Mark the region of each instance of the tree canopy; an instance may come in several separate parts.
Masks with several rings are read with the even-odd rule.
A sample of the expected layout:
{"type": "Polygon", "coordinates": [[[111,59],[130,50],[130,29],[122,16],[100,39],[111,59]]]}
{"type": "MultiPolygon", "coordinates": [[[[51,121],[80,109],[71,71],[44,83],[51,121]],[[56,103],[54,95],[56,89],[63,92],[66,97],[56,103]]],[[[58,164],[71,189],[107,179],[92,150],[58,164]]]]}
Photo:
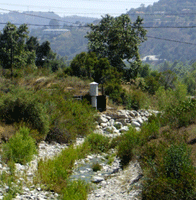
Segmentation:
{"type": "Polygon", "coordinates": [[[35,53],[36,52],[25,49],[26,41],[28,37],[28,29],[27,25],[24,24],[19,26],[18,28],[14,25],[10,23],[7,23],[7,24],[4,28],[2,33],[0,33],[0,64],[5,68],[11,68],[12,63],[15,67],[20,67],[25,65],[26,63],[30,64],[34,62],[35,57],[35,53]]]}
{"type": "Polygon", "coordinates": [[[118,70],[121,71],[125,65],[124,60],[130,63],[135,63],[140,64],[139,47],[140,43],[145,41],[145,36],[147,31],[142,27],[142,21],[144,20],[139,17],[137,19],[133,24],[128,15],[123,14],[118,17],[114,17],[107,15],[96,25],[92,24],[90,25],[91,31],[87,33],[86,37],[89,41],[88,46],[89,51],[95,52],[99,58],[108,58],[108,59],[113,67],[117,67],[118,70]]]}
{"type": "MultiPolygon", "coordinates": [[[[32,36],[29,38],[28,32],[29,34],[28,28],[26,24],[23,24],[18,27],[17,27],[13,24],[9,23],[8,22],[4,28],[2,33],[0,33],[0,66],[1,66],[5,69],[11,69],[11,71],[13,67],[17,68],[21,68],[26,66],[30,64],[36,65],[38,67],[44,67],[51,68],[53,72],[54,71],[55,71],[60,67],[62,67],[63,63],[64,62],[60,59],[57,60],[57,55],[51,49],[50,44],[47,40],[41,44],[39,44],[39,42],[37,38],[32,36]]],[[[66,66],[65,63],[64,66],[66,66]]]]}

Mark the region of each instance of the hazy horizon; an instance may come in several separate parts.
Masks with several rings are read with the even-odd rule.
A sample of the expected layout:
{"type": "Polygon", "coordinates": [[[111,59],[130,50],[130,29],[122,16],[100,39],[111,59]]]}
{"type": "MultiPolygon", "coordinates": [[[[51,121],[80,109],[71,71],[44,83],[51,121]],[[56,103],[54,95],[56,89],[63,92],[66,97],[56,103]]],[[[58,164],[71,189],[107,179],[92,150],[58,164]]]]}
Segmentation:
{"type": "Polygon", "coordinates": [[[24,2],[25,1],[19,0],[10,0],[4,1],[0,0],[0,13],[5,13],[9,11],[7,10],[23,12],[24,11],[38,11],[49,12],[47,11],[53,12],[61,16],[61,17],[74,15],[81,16],[99,18],[101,18],[102,15],[109,14],[113,16],[117,16],[123,13],[125,13],[132,8],[138,8],[141,4],[145,4],[145,6],[151,5],[155,2],[158,2],[158,0],[146,0],[140,1],[134,0],[130,2],[130,0],[80,0],[64,1],[60,0],[52,1],[51,0],[33,1],[33,2],[29,0],[24,2]]]}

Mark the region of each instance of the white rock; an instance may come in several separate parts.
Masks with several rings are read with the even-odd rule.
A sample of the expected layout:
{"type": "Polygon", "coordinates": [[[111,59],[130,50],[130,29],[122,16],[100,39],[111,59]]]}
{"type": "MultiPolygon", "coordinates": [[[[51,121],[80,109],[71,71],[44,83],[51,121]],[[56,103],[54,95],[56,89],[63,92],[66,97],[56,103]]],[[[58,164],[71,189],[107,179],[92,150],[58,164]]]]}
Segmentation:
{"type": "Polygon", "coordinates": [[[122,133],[123,132],[125,132],[129,130],[129,127],[128,126],[124,126],[118,131],[122,133]]]}
{"type": "Polygon", "coordinates": [[[102,126],[104,128],[108,126],[108,123],[101,123],[100,126],[102,126]]]}
{"type": "Polygon", "coordinates": [[[101,129],[97,129],[93,132],[99,134],[103,134],[103,130],[101,129]]]}
{"type": "Polygon", "coordinates": [[[101,115],[99,116],[97,121],[99,122],[97,123],[104,123],[108,122],[108,119],[103,115],[101,115]]]}
{"type": "Polygon", "coordinates": [[[92,182],[95,183],[99,183],[105,180],[104,179],[104,178],[99,176],[95,176],[93,177],[92,178],[92,182]]]}
{"type": "Polygon", "coordinates": [[[128,118],[128,114],[126,110],[120,110],[116,113],[118,113],[119,118],[128,118]]]}
{"type": "Polygon", "coordinates": [[[140,127],[141,125],[136,121],[132,121],[131,124],[132,126],[136,127],[140,127]]]}
{"type": "Polygon", "coordinates": [[[138,122],[141,126],[143,123],[143,121],[141,117],[137,117],[134,121],[138,122]]]}
{"type": "Polygon", "coordinates": [[[115,121],[116,120],[112,119],[109,121],[110,125],[110,126],[114,126],[115,121]]]}
{"type": "Polygon", "coordinates": [[[121,129],[123,125],[122,124],[121,122],[115,122],[114,125],[116,128],[117,129],[121,129]]]}
{"type": "Polygon", "coordinates": [[[142,119],[145,123],[146,122],[148,121],[148,118],[145,116],[143,116],[142,119]]]}
{"type": "Polygon", "coordinates": [[[140,132],[141,130],[139,127],[135,127],[136,131],[140,132]]]}

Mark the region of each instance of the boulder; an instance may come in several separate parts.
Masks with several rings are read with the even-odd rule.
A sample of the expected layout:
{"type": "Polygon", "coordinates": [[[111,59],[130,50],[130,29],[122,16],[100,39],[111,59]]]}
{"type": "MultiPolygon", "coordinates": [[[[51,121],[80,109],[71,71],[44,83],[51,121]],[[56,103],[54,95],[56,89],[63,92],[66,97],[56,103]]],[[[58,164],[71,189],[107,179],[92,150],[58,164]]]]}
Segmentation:
{"type": "Polygon", "coordinates": [[[108,123],[102,123],[99,125],[103,128],[106,128],[108,125],[108,123]]]}
{"type": "Polygon", "coordinates": [[[108,121],[107,117],[104,115],[100,115],[97,120],[99,124],[100,123],[107,123],[108,121]]]}
{"type": "Polygon", "coordinates": [[[114,126],[116,129],[121,129],[123,125],[122,124],[121,122],[116,122],[115,121],[114,126]]]}
{"type": "Polygon", "coordinates": [[[98,176],[93,176],[91,181],[94,183],[99,183],[105,180],[103,179],[105,178],[98,176]]]}
{"type": "Polygon", "coordinates": [[[129,130],[129,127],[128,126],[124,126],[118,131],[122,133],[123,132],[125,132],[129,130]]]}
{"type": "Polygon", "coordinates": [[[114,119],[110,119],[109,124],[110,122],[110,126],[114,126],[115,120],[114,119]]]}
{"type": "Polygon", "coordinates": [[[131,124],[133,127],[140,127],[141,126],[140,123],[139,123],[136,121],[132,121],[131,124]]]}
{"type": "Polygon", "coordinates": [[[139,123],[141,126],[143,123],[143,121],[141,117],[138,117],[132,121],[135,121],[139,123]]]}
{"type": "Polygon", "coordinates": [[[128,112],[125,110],[120,110],[116,113],[118,113],[118,118],[125,118],[123,119],[128,118],[128,112]]]}

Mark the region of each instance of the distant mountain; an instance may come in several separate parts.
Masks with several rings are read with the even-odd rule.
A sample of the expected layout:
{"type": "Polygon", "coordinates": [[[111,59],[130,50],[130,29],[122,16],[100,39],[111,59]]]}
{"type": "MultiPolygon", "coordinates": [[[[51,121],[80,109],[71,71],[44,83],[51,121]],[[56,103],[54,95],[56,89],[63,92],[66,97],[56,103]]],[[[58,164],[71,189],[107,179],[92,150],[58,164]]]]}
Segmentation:
{"type": "MultiPolygon", "coordinates": [[[[141,45],[140,50],[141,57],[143,58],[149,55],[153,55],[162,62],[165,60],[172,61],[178,60],[183,62],[196,60],[196,0],[159,0],[159,1],[146,7],[143,3],[138,9],[131,9],[127,12],[134,23],[138,15],[144,19],[144,26],[148,31],[147,36],[148,40],[141,45]]],[[[30,24],[34,24],[34,26],[29,26],[31,35],[38,37],[39,41],[42,42],[46,40],[50,41],[52,49],[61,56],[67,56],[69,60],[82,51],[87,51],[87,41],[84,37],[89,29],[85,24],[99,21],[98,19],[94,18],[81,17],[77,16],[61,17],[53,12],[37,12],[29,11],[24,13],[12,12],[0,15],[0,22],[3,23],[10,21],[11,23],[18,24],[25,23],[30,24]],[[63,28],[68,30],[60,34],[54,34],[54,32],[48,32],[47,36],[43,30],[50,28],[49,24],[52,19],[58,21],[59,27],[57,28],[63,28]]],[[[5,27],[1,23],[0,27],[1,31],[5,27]]]]}
{"type": "MultiPolygon", "coordinates": [[[[29,25],[29,28],[30,30],[38,27],[43,25],[44,26],[50,25],[49,24],[51,19],[53,19],[57,20],[60,26],[62,26],[65,24],[70,25],[74,23],[91,23],[95,20],[98,20],[95,18],[90,18],[86,17],[74,16],[61,17],[53,12],[37,12],[31,11],[19,12],[13,11],[15,12],[3,13],[5,14],[0,14],[0,23],[5,23],[10,22],[14,24],[22,24],[24,23],[29,24],[33,24],[38,26],[29,25]]],[[[0,30],[2,30],[5,25],[4,24],[0,24],[0,30]]]]}
{"type": "Polygon", "coordinates": [[[0,25],[0,30],[2,30],[8,21],[12,23],[17,25],[25,23],[29,24],[30,36],[37,37],[40,43],[47,40],[50,42],[52,50],[61,56],[66,56],[69,61],[77,54],[83,51],[87,51],[87,39],[84,37],[89,29],[86,25],[95,21],[99,19],[95,18],[74,16],[61,17],[53,12],[38,12],[29,11],[21,13],[15,12],[11,12],[4,14],[0,14],[0,23],[5,23],[0,25]],[[59,29],[67,29],[64,31],[60,32],[62,31],[48,30],[55,27],[48,26],[52,20],[56,20],[59,26],[56,27],[59,29]],[[79,27],[83,25],[85,27],[79,27]]]}
{"type": "Polygon", "coordinates": [[[131,9],[128,13],[133,21],[135,20],[137,16],[141,16],[144,20],[144,26],[148,31],[147,36],[149,36],[147,42],[143,43],[140,49],[140,52],[143,57],[149,55],[156,55],[162,60],[166,59],[170,61],[178,60],[183,61],[188,61],[196,59],[196,19],[196,0],[160,0],[152,5],[145,7],[144,3],[143,5],[136,9],[131,9]]]}

